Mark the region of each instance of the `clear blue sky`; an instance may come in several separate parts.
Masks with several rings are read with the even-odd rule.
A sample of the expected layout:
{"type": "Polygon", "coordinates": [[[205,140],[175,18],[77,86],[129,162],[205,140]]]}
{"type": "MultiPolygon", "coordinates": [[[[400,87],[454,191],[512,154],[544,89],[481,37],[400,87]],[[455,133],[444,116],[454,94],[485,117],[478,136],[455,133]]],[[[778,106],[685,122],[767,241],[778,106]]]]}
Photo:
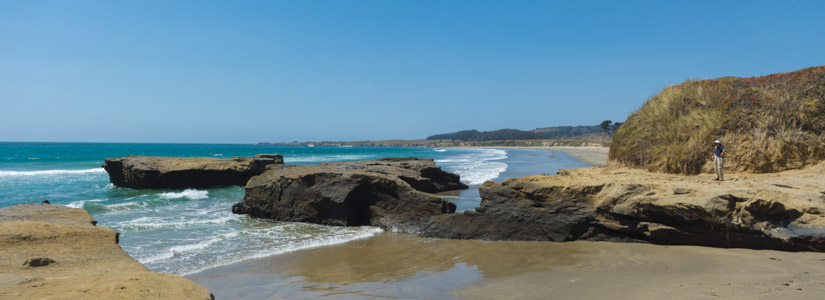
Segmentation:
{"type": "Polygon", "coordinates": [[[621,121],[662,88],[689,79],[728,76],[758,76],[825,64],[825,1],[474,1],[19,1],[0,1],[0,141],[181,142],[227,142],[412,139],[465,129],[491,130],[503,128],[529,129],[559,125],[594,125],[606,119],[621,121]]]}

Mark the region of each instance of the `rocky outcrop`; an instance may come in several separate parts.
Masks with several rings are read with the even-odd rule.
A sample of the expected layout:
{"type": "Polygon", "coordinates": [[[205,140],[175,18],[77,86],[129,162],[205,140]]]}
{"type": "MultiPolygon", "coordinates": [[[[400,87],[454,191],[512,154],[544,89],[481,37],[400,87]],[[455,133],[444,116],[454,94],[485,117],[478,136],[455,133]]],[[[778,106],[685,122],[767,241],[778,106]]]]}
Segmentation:
{"type": "Polygon", "coordinates": [[[0,209],[0,299],[213,299],[209,290],[183,277],[151,272],[121,249],[118,243],[118,233],[108,228],[94,226],[94,221],[85,210],[56,205],[17,205],[0,209]]]}
{"type": "Polygon", "coordinates": [[[476,210],[458,214],[433,216],[422,232],[423,236],[449,238],[503,240],[564,241],[581,240],[646,242],[660,244],[692,245],[797,251],[825,251],[825,191],[820,184],[825,178],[825,163],[804,171],[765,175],[744,175],[730,182],[713,182],[709,178],[659,174],[624,168],[610,169],[603,168],[563,170],[556,176],[540,175],[506,180],[502,183],[486,182],[480,189],[482,203],[476,210]]]}
{"type": "Polygon", "coordinates": [[[283,164],[283,156],[274,154],[261,154],[254,157],[237,157],[230,159],[225,159],[194,157],[174,157],[130,156],[106,159],[103,167],[109,174],[111,183],[117,186],[139,189],[162,188],[205,188],[218,186],[243,185],[252,177],[261,174],[268,165],[283,164]]]}
{"type": "Polygon", "coordinates": [[[455,205],[431,193],[468,188],[459,181],[459,176],[442,170],[430,159],[406,158],[388,158],[373,161],[324,163],[319,165],[272,165],[262,174],[251,179],[247,184],[244,199],[232,208],[234,213],[283,221],[307,222],[327,225],[350,226],[372,225],[398,232],[417,232],[430,216],[455,212],[455,205]]]}

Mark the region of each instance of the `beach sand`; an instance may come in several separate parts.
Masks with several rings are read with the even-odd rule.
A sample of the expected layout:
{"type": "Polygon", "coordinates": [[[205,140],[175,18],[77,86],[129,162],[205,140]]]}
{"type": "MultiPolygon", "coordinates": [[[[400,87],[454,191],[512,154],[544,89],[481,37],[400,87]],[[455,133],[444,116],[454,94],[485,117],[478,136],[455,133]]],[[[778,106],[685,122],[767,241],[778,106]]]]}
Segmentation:
{"type": "Polygon", "coordinates": [[[509,149],[538,149],[558,151],[566,153],[578,160],[592,166],[605,166],[608,158],[609,147],[601,147],[585,146],[581,147],[571,146],[554,146],[550,147],[496,147],[494,148],[509,149]]]}
{"type": "MultiPolygon", "coordinates": [[[[373,237],[340,245],[306,250],[247,261],[186,276],[210,289],[217,298],[279,299],[314,299],[320,297],[334,299],[395,298],[408,299],[701,299],[713,298],[732,299],[817,299],[825,292],[825,253],[801,253],[761,250],[596,242],[503,242],[430,239],[406,234],[382,233],[373,237]]],[[[549,148],[529,148],[561,151],[592,165],[606,161],[607,148],[591,147],[553,147],[549,148]]],[[[507,171],[509,175],[548,173],[539,161],[532,170],[528,161],[507,171]]],[[[540,151],[514,152],[510,157],[519,160],[532,157],[545,157],[540,151]]]]}
{"type": "Polygon", "coordinates": [[[726,299],[814,299],[825,293],[825,254],[738,249],[723,249],[689,246],[668,246],[595,242],[503,242],[429,239],[406,234],[383,233],[371,238],[339,245],[295,252],[214,269],[188,277],[208,288],[219,298],[274,299],[309,299],[323,297],[338,299],[387,298],[420,299],[525,299],[702,299],[720,297],[726,299]]]}

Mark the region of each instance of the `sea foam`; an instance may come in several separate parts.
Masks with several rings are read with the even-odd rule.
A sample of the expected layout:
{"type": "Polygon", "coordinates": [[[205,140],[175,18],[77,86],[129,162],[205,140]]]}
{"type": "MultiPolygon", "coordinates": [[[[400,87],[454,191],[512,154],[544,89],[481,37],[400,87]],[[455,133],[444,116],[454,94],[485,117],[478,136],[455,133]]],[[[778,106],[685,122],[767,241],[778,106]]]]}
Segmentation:
{"type": "Polygon", "coordinates": [[[181,192],[168,192],[162,193],[158,196],[163,199],[172,199],[187,198],[192,200],[196,200],[208,198],[208,191],[202,191],[194,189],[187,189],[181,192]]]}
{"type": "Polygon", "coordinates": [[[106,173],[105,169],[99,168],[95,168],[91,169],[69,170],[48,170],[26,171],[0,171],[0,177],[13,177],[36,176],[64,175],[88,174],[106,173]]]}
{"type": "Polygon", "coordinates": [[[472,151],[454,156],[450,158],[436,160],[434,161],[445,169],[456,173],[460,175],[462,181],[471,185],[476,185],[484,183],[485,181],[494,179],[507,169],[508,165],[501,161],[508,157],[506,151],[498,149],[473,149],[472,151]]]}

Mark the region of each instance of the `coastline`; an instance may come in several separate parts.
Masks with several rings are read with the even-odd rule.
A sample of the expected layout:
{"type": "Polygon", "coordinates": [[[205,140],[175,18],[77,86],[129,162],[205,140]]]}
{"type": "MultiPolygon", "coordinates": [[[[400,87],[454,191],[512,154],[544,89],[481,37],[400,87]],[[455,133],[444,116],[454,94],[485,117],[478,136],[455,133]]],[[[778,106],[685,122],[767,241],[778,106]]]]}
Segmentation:
{"type": "MultiPolygon", "coordinates": [[[[274,298],[305,298],[332,297],[338,299],[386,298],[473,299],[570,298],[581,299],[689,299],[719,297],[731,299],[772,298],[813,298],[825,291],[820,278],[825,275],[825,253],[760,250],[585,241],[551,242],[456,240],[425,238],[414,235],[383,232],[370,237],[341,244],[291,252],[211,269],[186,277],[212,290],[217,297],[274,298]]],[[[489,148],[536,150],[540,151],[508,151],[508,176],[521,176],[525,173],[551,173],[540,159],[555,157],[542,149],[562,152],[582,162],[584,156],[591,156],[590,165],[606,160],[607,147],[478,147],[489,148]]]]}
{"type": "MultiPolygon", "coordinates": [[[[233,297],[258,298],[313,298],[332,295],[336,298],[353,299],[377,297],[419,298],[453,298],[460,289],[472,290],[476,286],[486,286],[499,279],[552,269],[576,261],[571,255],[575,253],[588,252],[590,243],[494,242],[423,238],[416,235],[384,232],[370,237],[342,244],[302,250],[256,259],[248,260],[191,274],[186,277],[210,289],[218,298],[233,297]],[[547,257],[545,253],[558,253],[547,257]]],[[[606,148],[598,147],[477,147],[477,148],[510,150],[505,161],[509,166],[496,180],[544,173],[553,174],[560,168],[578,168],[596,165],[601,160],[606,160],[606,148]],[[581,157],[589,155],[591,159],[585,162],[581,157]],[[547,149],[564,153],[560,156],[547,149]]],[[[461,207],[471,210],[480,202],[476,185],[469,189],[447,194],[461,207]]],[[[608,242],[602,247],[610,247],[608,242]]]]}
{"type": "MultiPolygon", "coordinates": [[[[608,157],[609,147],[587,146],[559,146],[537,147],[527,147],[513,146],[511,147],[493,147],[491,148],[508,149],[537,149],[559,151],[570,155],[577,160],[589,165],[596,167],[606,166],[608,157]]],[[[474,148],[485,148],[483,147],[471,147],[474,148]]]]}

